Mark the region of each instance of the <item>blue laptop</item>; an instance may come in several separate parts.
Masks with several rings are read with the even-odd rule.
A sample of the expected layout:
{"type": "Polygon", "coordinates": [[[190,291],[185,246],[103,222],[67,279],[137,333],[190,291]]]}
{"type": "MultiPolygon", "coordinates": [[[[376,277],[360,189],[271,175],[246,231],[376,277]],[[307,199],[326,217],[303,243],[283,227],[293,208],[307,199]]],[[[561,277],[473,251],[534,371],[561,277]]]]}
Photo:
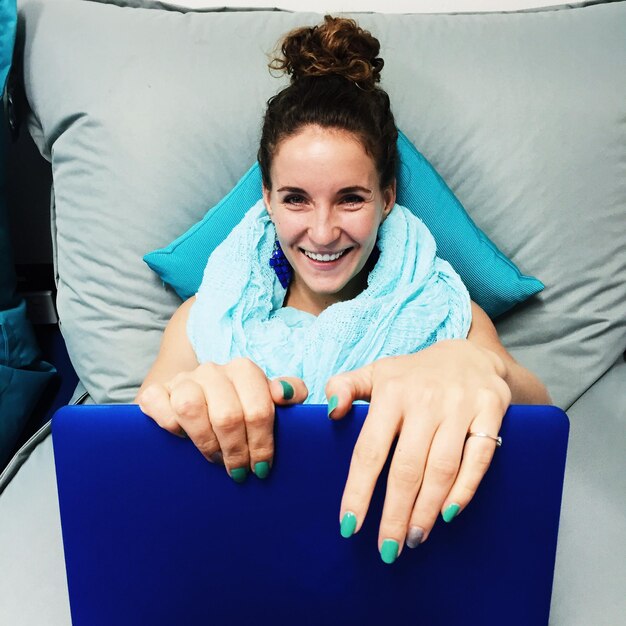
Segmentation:
{"type": "Polygon", "coordinates": [[[548,623],[569,423],[561,409],[545,406],[511,406],[500,431],[504,440],[475,498],[460,516],[448,525],[439,518],[427,542],[413,550],[405,549],[393,566],[382,563],[376,546],[387,470],[382,474],[362,531],[348,540],[339,534],[339,508],[352,450],[367,411],[367,405],[357,405],[346,419],[334,423],[327,418],[325,405],[277,408],[275,462],[266,481],[251,476],[241,485],[228,478],[223,467],[207,463],[190,441],[170,435],[133,406],[66,406],[55,414],[52,429],[71,612],[74,626],[269,625],[419,625],[534,626],[548,623]]]}

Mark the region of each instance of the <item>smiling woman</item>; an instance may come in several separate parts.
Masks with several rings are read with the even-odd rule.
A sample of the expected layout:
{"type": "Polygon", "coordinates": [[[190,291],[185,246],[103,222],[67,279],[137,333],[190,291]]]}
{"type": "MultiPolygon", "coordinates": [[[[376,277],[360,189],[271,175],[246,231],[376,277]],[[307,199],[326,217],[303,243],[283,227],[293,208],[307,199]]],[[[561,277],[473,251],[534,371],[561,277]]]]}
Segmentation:
{"type": "Polygon", "coordinates": [[[377,86],[383,65],[377,40],[351,20],[326,17],[322,25],[294,30],[283,39],[282,54],[270,66],[290,73],[291,84],[268,102],[259,152],[264,196],[209,258],[199,292],[179,308],[167,327],[158,357],[136,398],[142,409],[172,434],[189,437],[210,462],[223,462],[234,481],[244,481],[250,469],[260,478],[268,477],[274,453],[273,426],[275,404],[327,401],[329,418],[341,419],[356,399],[370,401],[370,409],[355,448],[339,515],[341,535],[349,537],[361,528],[376,481],[396,438],[377,547],[384,562],[393,563],[405,543],[412,548],[426,540],[440,511],[449,523],[472,499],[495,451],[502,418],[510,402],[549,402],[544,386],[505,352],[489,319],[470,299],[465,286],[449,264],[437,257],[434,239],[422,222],[396,201],[397,131],[387,94],[377,86]]]}

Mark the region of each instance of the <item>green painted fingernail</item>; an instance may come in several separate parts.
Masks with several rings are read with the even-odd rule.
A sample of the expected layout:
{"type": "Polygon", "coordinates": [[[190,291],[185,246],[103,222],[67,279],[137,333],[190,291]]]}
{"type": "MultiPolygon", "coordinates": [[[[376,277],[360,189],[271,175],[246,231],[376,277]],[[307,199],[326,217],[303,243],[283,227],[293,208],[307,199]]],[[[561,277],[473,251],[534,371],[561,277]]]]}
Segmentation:
{"type": "Polygon", "coordinates": [[[230,475],[233,480],[238,483],[241,483],[245,481],[247,476],[248,472],[247,468],[235,468],[230,471],[230,475]]]}
{"type": "Polygon", "coordinates": [[[279,381],[282,387],[283,391],[283,399],[286,400],[291,400],[294,396],[295,391],[292,385],[286,381],[282,380],[279,381]]]}
{"type": "Polygon", "coordinates": [[[454,503],[449,505],[444,511],[442,516],[445,522],[451,522],[455,517],[458,513],[460,509],[460,505],[454,503]]]}
{"type": "Polygon", "coordinates": [[[254,471],[256,476],[261,479],[265,479],[269,473],[270,467],[268,462],[257,462],[254,467],[254,471]]]}
{"type": "Polygon", "coordinates": [[[335,393],[334,395],[332,395],[328,401],[328,417],[330,417],[332,412],[337,408],[339,401],[338,397],[335,393]]]}
{"type": "Polygon", "coordinates": [[[351,537],[354,533],[357,525],[357,520],[355,514],[351,512],[346,512],[342,518],[340,528],[340,532],[342,537],[347,538],[351,537]]]}
{"type": "Polygon", "coordinates": [[[399,549],[399,545],[397,541],[390,539],[385,539],[382,545],[380,554],[383,561],[387,564],[392,564],[396,560],[398,553],[399,549]]]}

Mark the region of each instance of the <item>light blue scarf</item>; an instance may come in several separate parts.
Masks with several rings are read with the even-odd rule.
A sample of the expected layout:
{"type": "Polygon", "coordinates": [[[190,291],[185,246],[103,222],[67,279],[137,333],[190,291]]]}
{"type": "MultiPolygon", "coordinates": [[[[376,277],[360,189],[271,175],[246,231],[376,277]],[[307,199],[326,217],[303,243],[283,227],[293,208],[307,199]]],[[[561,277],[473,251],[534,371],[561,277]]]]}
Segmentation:
{"type": "Polygon", "coordinates": [[[309,390],[308,403],[325,403],[324,387],[327,381],[334,374],[358,368],[382,357],[416,352],[442,339],[466,337],[471,323],[470,297],[461,280],[448,263],[436,257],[436,244],[426,226],[406,208],[396,205],[380,228],[378,240],[379,258],[368,279],[368,287],[354,299],[331,305],[317,316],[289,307],[282,306],[286,293],[269,264],[275,240],[275,229],[261,200],[249,210],[245,217],[210,257],[188,321],[187,332],[199,362],[211,361],[222,365],[244,355],[261,367],[268,377],[295,376],[303,379],[309,390]]]}

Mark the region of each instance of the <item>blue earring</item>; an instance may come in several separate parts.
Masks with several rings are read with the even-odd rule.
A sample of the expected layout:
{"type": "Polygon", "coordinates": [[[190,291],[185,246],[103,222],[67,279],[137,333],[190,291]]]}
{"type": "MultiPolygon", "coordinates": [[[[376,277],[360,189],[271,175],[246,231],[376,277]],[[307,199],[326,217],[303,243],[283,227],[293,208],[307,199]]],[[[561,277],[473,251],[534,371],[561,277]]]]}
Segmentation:
{"type": "Polygon", "coordinates": [[[291,281],[293,271],[279,244],[278,239],[275,239],[274,248],[271,258],[269,260],[269,264],[274,270],[283,288],[287,289],[291,281]]]}

